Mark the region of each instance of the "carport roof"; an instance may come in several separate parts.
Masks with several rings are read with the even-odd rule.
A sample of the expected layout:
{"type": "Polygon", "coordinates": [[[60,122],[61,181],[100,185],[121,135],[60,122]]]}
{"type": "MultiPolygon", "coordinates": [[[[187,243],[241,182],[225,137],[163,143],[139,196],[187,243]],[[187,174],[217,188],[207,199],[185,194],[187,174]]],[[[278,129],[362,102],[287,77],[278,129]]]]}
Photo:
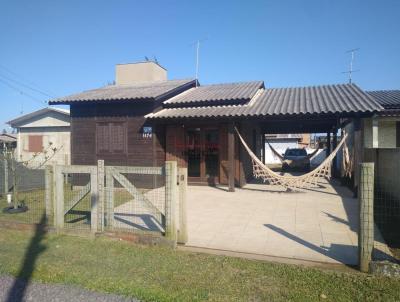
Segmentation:
{"type": "Polygon", "coordinates": [[[250,101],[243,105],[207,106],[195,106],[184,108],[165,108],[157,112],[146,116],[151,119],[169,119],[192,118],[246,117],[293,116],[319,114],[338,114],[373,113],[383,110],[383,107],[372,97],[354,84],[337,84],[333,85],[312,86],[306,87],[260,89],[253,97],[250,101]]]}
{"type": "Polygon", "coordinates": [[[186,107],[198,105],[203,105],[207,104],[212,105],[217,105],[228,104],[232,105],[244,102],[248,102],[252,99],[259,89],[264,88],[264,81],[253,81],[251,82],[228,83],[208,85],[192,88],[164,102],[165,107],[186,107]]]}

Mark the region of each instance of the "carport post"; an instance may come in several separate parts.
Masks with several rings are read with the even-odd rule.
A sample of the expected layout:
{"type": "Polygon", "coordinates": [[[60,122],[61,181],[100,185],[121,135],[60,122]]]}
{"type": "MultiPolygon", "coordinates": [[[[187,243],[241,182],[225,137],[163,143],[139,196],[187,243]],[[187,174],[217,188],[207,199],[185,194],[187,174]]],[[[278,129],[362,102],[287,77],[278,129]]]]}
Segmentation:
{"type": "Polygon", "coordinates": [[[234,184],[235,168],[234,156],[235,150],[234,127],[234,124],[235,123],[231,122],[228,127],[228,176],[229,192],[234,192],[235,190],[234,184]]]}
{"type": "Polygon", "coordinates": [[[326,142],[327,144],[326,156],[328,157],[330,155],[331,151],[331,141],[330,132],[327,132],[326,142]]]}
{"type": "Polygon", "coordinates": [[[358,246],[359,252],[359,268],[361,272],[369,272],[369,264],[371,260],[374,241],[374,225],[373,212],[374,190],[374,163],[360,163],[359,192],[359,212],[360,216],[359,223],[358,246]]]}
{"type": "MultiPolygon", "coordinates": [[[[337,156],[334,157],[332,164],[332,174],[333,176],[337,176],[337,156]]],[[[337,144],[337,128],[334,128],[333,137],[333,141],[332,150],[334,150],[336,148],[337,144]]]]}

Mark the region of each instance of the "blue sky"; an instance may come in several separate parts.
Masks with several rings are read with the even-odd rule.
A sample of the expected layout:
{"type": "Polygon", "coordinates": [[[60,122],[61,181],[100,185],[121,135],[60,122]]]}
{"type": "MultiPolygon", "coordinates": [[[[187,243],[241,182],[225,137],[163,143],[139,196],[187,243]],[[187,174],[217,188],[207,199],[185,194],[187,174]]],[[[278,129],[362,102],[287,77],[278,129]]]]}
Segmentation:
{"type": "Polygon", "coordinates": [[[133,62],[156,56],[161,65],[168,69],[168,76],[172,79],[193,77],[195,72],[195,49],[192,43],[198,39],[206,39],[201,44],[199,80],[202,84],[254,80],[264,80],[267,87],[280,87],[340,83],[347,82],[347,75],[341,73],[348,69],[350,56],[345,50],[359,47],[353,67],[361,70],[354,74],[354,82],[365,90],[384,89],[400,89],[400,0],[362,0],[223,1],[112,1],[66,0],[62,1],[0,0],[0,100],[2,108],[0,112],[0,126],[4,128],[4,122],[19,115],[22,109],[24,113],[43,107],[42,103],[47,97],[20,85],[27,84],[55,96],[61,96],[105,85],[114,80],[114,67],[116,63],[133,62]],[[14,87],[40,100],[36,101],[9,87],[10,83],[14,87]]]}

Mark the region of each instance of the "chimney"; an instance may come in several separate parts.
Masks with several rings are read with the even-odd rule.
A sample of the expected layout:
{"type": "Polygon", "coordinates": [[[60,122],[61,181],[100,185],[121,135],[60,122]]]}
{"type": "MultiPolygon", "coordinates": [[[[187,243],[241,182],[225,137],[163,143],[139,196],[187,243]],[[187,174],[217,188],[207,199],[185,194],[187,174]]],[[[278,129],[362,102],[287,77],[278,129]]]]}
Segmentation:
{"type": "Polygon", "coordinates": [[[167,70],[156,63],[151,61],[144,62],[121,64],[117,64],[116,67],[116,78],[115,76],[116,85],[127,85],[134,84],[139,82],[143,83],[144,82],[167,81],[167,70]]]}

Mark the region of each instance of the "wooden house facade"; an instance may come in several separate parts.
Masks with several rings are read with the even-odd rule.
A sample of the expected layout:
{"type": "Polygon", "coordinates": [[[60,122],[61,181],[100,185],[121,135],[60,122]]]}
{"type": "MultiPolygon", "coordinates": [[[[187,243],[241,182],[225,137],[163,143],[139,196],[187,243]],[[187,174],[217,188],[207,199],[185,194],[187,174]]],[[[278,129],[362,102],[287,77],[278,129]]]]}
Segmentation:
{"type": "Polygon", "coordinates": [[[145,66],[132,64],[125,69],[124,73],[116,76],[120,83],[54,100],[50,104],[70,104],[71,122],[71,164],[94,165],[98,159],[104,159],[106,165],[159,166],[166,160],[176,160],[179,166],[188,168],[189,182],[195,184],[228,184],[231,191],[236,186],[243,186],[252,176],[252,167],[250,158],[238,141],[235,132],[239,131],[255,154],[261,157],[264,144],[263,138],[265,133],[305,133],[322,132],[335,134],[347,121],[371,116],[382,108],[374,99],[355,85],[350,84],[292,88],[266,89],[263,81],[202,86],[195,80],[167,80],[162,69],[152,62],[146,62],[145,66]],[[148,63],[152,69],[145,74],[145,81],[140,81],[139,69],[142,73],[148,63]],[[155,80],[149,81],[149,74],[156,70],[155,80]],[[135,76],[125,76],[135,72],[135,76]]]}

